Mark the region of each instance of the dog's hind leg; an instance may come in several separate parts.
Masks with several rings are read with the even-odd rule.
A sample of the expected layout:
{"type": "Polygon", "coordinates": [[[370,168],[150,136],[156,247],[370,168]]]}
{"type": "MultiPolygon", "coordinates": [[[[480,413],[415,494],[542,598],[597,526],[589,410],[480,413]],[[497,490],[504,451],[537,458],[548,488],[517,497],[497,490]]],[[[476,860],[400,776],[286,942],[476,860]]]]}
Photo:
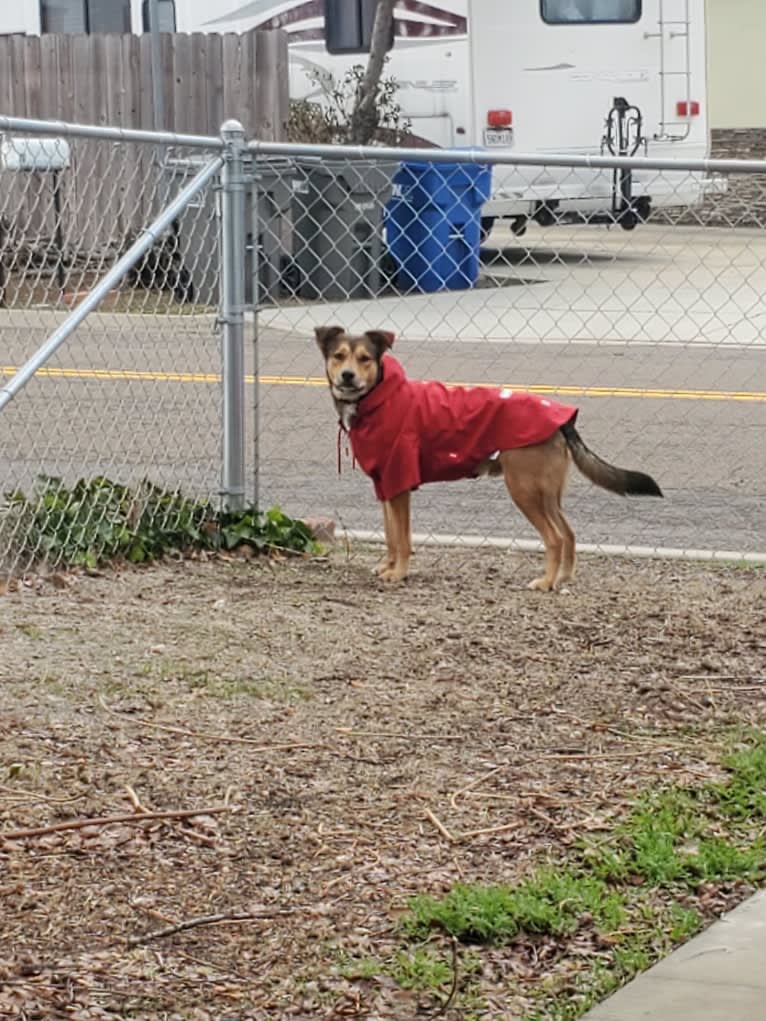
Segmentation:
{"type": "Polygon", "coordinates": [[[554,587],[558,588],[562,584],[574,578],[576,565],[576,542],[574,532],[559,503],[555,508],[554,515],[559,530],[562,536],[563,544],[561,562],[554,587]]]}
{"type": "Polygon", "coordinates": [[[407,491],[384,503],[384,522],[386,530],[389,565],[379,572],[383,581],[401,581],[407,576],[411,552],[410,492],[407,491]],[[393,563],[389,562],[393,555],[393,563]]]}
{"type": "Polygon", "coordinates": [[[514,503],[540,534],[545,548],[545,573],[528,584],[528,588],[549,592],[555,588],[566,563],[573,570],[572,556],[574,536],[559,507],[562,477],[562,465],[566,470],[566,452],[558,437],[543,444],[501,452],[500,456],[507,488],[514,503]]]}
{"type": "Polygon", "coordinates": [[[521,485],[514,485],[513,489],[509,487],[514,503],[540,533],[545,549],[545,571],[542,577],[536,578],[528,584],[528,588],[547,592],[554,589],[560,574],[564,547],[564,538],[555,519],[546,506],[543,492],[521,485]]]}
{"type": "Polygon", "coordinates": [[[562,504],[569,470],[570,459],[568,454],[560,465],[561,470],[559,483],[555,499],[551,501],[550,509],[555,519],[563,539],[562,559],[555,585],[556,589],[562,584],[574,578],[576,566],[576,541],[574,532],[564,512],[562,504]]]}

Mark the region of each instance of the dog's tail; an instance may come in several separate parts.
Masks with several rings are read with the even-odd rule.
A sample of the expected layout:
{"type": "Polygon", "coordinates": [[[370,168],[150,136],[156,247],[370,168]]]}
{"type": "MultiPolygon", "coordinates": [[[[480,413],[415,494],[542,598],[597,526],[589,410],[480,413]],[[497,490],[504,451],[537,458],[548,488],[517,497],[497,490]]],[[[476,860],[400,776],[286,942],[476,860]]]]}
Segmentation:
{"type": "Polygon", "coordinates": [[[662,492],[656,481],[647,474],[614,466],[605,461],[589,449],[580,436],[572,421],[560,427],[575,464],[582,474],[596,485],[619,495],[639,495],[663,497],[662,492]]]}

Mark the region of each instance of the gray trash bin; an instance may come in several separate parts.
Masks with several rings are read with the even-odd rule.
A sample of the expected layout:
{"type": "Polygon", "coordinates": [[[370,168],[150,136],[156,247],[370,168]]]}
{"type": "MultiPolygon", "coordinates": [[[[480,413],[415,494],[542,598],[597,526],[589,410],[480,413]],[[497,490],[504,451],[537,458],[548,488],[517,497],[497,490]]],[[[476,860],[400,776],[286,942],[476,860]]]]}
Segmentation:
{"type": "MultiPolygon", "coordinates": [[[[245,237],[246,241],[245,302],[276,300],[286,257],[292,199],[292,181],[291,164],[284,160],[259,160],[253,165],[251,182],[245,193],[245,237]],[[258,295],[253,296],[252,260],[255,244],[257,244],[258,272],[258,295]],[[254,201],[258,212],[257,221],[252,214],[254,201]]],[[[191,278],[194,302],[217,307],[219,301],[220,191],[218,185],[211,185],[196,197],[178,217],[176,234],[180,260],[191,278]]],[[[170,194],[174,195],[197,173],[206,160],[202,158],[191,158],[170,162],[165,166],[170,178],[170,194]]]]}
{"type": "MultiPolygon", "coordinates": [[[[258,219],[248,230],[250,251],[252,251],[253,238],[257,236],[258,278],[258,304],[267,300],[276,301],[282,284],[290,244],[294,173],[294,165],[288,160],[258,158],[255,162],[251,200],[255,197],[258,219]]],[[[247,270],[246,290],[248,303],[252,300],[251,262],[247,270]]]]}
{"type": "MultiPolygon", "coordinates": [[[[218,280],[218,246],[220,218],[217,187],[212,183],[196,195],[178,216],[175,234],[180,262],[191,279],[190,299],[196,304],[216,307],[219,301],[218,280]]],[[[165,165],[168,182],[168,200],[174,197],[202,168],[210,157],[199,156],[168,160],[165,165]]]]}
{"type": "Polygon", "coordinates": [[[304,298],[341,299],[377,295],[387,288],[389,280],[381,265],[386,249],[383,237],[385,205],[392,193],[392,180],[399,164],[366,162],[324,162],[306,159],[297,162],[293,193],[293,261],[299,277],[298,292],[304,298]]]}

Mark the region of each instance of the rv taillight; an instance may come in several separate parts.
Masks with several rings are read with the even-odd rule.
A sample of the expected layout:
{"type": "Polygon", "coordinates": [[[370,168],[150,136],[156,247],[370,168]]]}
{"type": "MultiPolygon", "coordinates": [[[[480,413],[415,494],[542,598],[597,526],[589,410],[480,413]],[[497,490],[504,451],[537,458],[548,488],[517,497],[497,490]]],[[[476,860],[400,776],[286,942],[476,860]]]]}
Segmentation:
{"type": "Polygon", "coordinates": [[[493,128],[510,127],[513,122],[512,110],[506,109],[497,109],[495,110],[489,110],[487,114],[487,125],[493,128]]]}
{"type": "Polygon", "coordinates": [[[676,112],[678,117],[697,116],[700,114],[700,103],[697,101],[678,101],[676,105],[676,112]]]}

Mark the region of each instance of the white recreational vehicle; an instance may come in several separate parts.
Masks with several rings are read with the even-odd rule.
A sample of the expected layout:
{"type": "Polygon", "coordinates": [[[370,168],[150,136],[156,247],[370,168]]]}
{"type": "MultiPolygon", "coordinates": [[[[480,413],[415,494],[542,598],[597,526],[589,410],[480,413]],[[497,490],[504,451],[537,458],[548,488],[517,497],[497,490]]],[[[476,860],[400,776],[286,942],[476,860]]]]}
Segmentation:
{"type": "MultiPolygon", "coordinates": [[[[441,147],[480,146],[497,153],[562,154],[630,154],[688,159],[708,156],[706,104],[704,0],[436,0],[397,0],[394,42],[386,70],[399,84],[398,100],[415,136],[441,147]]],[[[255,28],[283,28],[289,33],[291,97],[322,97],[310,70],[337,75],[362,61],[375,0],[190,0],[156,0],[161,31],[243,32],[255,28]]],[[[560,218],[616,216],[621,225],[630,229],[653,207],[698,202],[703,188],[702,175],[613,174],[609,171],[578,171],[542,165],[536,168],[494,167],[492,197],[482,210],[486,228],[496,216],[508,218],[519,233],[530,218],[545,224],[560,218]]],[[[5,0],[0,6],[0,32],[146,31],[149,24],[147,0],[5,0]]]]}

